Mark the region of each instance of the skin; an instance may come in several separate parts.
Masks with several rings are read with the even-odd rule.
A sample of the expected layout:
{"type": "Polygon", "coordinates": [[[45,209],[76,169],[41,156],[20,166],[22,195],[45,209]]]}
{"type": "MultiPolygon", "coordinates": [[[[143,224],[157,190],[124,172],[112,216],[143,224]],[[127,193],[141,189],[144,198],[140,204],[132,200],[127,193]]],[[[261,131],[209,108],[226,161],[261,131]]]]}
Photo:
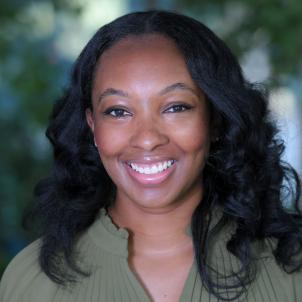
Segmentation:
{"type": "Polygon", "coordinates": [[[153,301],[178,301],[194,258],[192,241],[185,231],[190,222],[194,210],[202,198],[202,172],[209,149],[210,140],[209,113],[208,107],[204,94],[193,81],[188,71],[183,57],[172,40],[156,34],[136,37],[128,37],[118,42],[103,54],[99,60],[96,70],[92,94],[93,109],[86,112],[87,121],[94,135],[95,140],[103,165],[117,187],[116,201],[108,211],[115,224],[128,230],[130,235],[129,246],[129,265],[153,301]],[[127,169],[127,162],[156,162],[170,159],[175,160],[173,170],[165,180],[158,184],[141,184],[130,176],[127,169]],[[116,111],[111,109],[123,109],[116,111]]]}

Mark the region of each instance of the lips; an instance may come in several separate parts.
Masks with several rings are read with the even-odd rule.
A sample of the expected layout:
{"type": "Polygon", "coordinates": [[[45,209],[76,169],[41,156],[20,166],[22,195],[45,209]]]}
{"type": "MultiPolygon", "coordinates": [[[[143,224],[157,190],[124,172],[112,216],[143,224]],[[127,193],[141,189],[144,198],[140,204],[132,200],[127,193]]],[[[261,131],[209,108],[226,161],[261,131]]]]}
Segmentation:
{"type": "Polygon", "coordinates": [[[176,163],[175,165],[175,160],[169,159],[171,160],[165,160],[151,163],[149,162],[128,162],[125,164],[127,172],[131,176],[133,180],[143,185],[155,185],[159,184],[163,182],[172,174],[175,169],[176,163]]]}

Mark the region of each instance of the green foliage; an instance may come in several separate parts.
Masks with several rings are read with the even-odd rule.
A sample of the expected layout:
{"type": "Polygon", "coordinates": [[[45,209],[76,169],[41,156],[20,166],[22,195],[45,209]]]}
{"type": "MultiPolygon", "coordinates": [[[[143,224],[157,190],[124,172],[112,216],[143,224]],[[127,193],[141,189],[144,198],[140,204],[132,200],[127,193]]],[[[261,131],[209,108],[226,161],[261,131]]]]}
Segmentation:
{"type": "MultiPolygon", "coordinates": [[[[50,147],[44,135],[46,124],[54,101],[59,95],[69,71],[71,63],[63,59],[54,47],[55,31],[51,31],[43,35],[37,35],[37,21],[28,12],[29,6],[43,1],[28,2],[8,1],[1,4],[0,15],[0,128],[1,138],[0,151],[1,155],[0,184],[0,198],[1,202],[0,215],[0,275],[10,258],[25,245],[29,236],[20,230],[23,210],[32,202],[33,196],[32,192],[35,184],[41,177],[46,176],[51,164],[51,152],[50,147]]],[[[60,1],[47,2],[57,13],[76,14],[78,10],[60,1]]]]}
{"type": "Polygon", "coordinates": [[[235,0],[231,1],[221,0],[202,1],[196,0],[178,0],[180,9],[187,10],[202,21],[206,21],[210,26],[220,21],[222,24],[216,29],[222,31],[221,36],[238,56],[258,45],[265,44],[268,50],[272,68],[272,84],[279,84],[290,76],[301,76],[302,62],[302,2],[299,0],[235,0]],[[231,28],[226,32],[224,26],[231,28]]]}

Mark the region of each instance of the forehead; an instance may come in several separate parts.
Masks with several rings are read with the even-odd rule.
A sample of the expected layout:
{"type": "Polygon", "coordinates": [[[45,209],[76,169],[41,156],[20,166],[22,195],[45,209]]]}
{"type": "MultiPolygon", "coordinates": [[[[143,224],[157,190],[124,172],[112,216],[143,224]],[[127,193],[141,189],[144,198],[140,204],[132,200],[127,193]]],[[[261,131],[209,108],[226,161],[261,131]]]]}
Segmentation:
{"type": "Polygon", "coordinates": [[[114,56],[116,57],[124,54],[124,55],[135,52],[135,53],[139,52],[146,53],[149,49],[149,52],[156,52],[156,50],[163,50],[175,54],[182,56],[175,43],[172,39],[160,34],[146,34],[142,35],[130,35],[118,41],[114,44],[101,55],[99,62],[103,62],[108,59],[114,56]]]}
{"type": "Polygon", "coordinates": [[[149,84],[161,81],[163,85],[168,84],[172,84],[172,82],[188,82],[194,84],[188,71],[184,57],[173,40],[158,34],[150,34],[141,36],[130,36],[119,41],[102,54],[98,62],[95,74],[95,85],[109,85],[118,84],[123,82],[136,81],[144,82],[149,84]]]}
{"type": "Polygon", "coordinates": [[[173,40],[170,39],[158,34],[147,34],[149,35],[131,36],[127,37],[119,41],[110,48],[104,52],[100,58],[97,67],[97,71],[99,69],[108,71],[109,68],[121,69],[127,64],[127,68],[132,68],[145,66],[149,68],[153,65],[152,69],[157,68],[163,64],[167,67],[170,63],[176,67],[186,68],[185,60],[173,40]]]}

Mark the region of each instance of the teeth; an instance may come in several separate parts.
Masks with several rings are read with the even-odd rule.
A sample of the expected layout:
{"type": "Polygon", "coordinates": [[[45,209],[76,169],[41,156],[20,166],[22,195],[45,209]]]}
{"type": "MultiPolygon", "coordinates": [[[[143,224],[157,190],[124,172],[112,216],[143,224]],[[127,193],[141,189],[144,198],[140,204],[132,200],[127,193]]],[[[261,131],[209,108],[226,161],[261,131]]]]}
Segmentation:
{"type": "Polygon", "coordinates": [[[163,169],[166,169],[168,164],[166,163],[168,162],[164,162],[163,167],[163,169]]]}
{"type": "Polygon", "coordinates": [[[156,164],[158,165],[154,165],[147,167],[140,167],[139,165],[131,163],[129,163],[129,166],[134,170],[142,174],[154,174],[159,173],[165,170],[171,166],[174,162],[174,160],[170,160],[162,163],[156,164]]]}

